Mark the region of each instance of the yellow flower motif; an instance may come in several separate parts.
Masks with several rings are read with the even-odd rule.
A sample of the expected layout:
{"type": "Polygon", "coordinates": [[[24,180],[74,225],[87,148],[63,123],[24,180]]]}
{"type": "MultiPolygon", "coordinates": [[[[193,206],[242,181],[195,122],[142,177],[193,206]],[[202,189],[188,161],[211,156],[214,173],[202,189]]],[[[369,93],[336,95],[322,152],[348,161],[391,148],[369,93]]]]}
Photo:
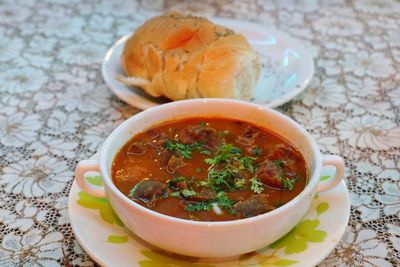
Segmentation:
{"type": "Polygon", "coordinates": [[[76,202],[81,206],[91,209],[97,209],[99,212],[101,218],[105,221],[111,224],[116,224],[120,226],[124,226],[122,222],[112,208],[107,198],[98,198],[90,195],[82,191],[78,193],[79,197],[78,201],[76,202]]]}
{"type": "Polygon", "coordinates": [[[287,254],[291,254],[298,253],[302,252],[307,249],[307,243],[310,242],[318,243],[319,242],[323,242],[327,234],[325,231],[318,230],[316,229],[320,223],[319,219],[315,219],[311,220],[305,220],[299,223],[298,225],[282,238],[270,245],[270,247],[276,249],[285,248],[284,252],[287,254]]]}
{"type": "Polygon", "coordinates": [[[142,250],[141,253],[149,259],[139,261],[138,264],[142,267],[213,267],[216,265],[211,264],[207,264],[197,263],[198,259],[199,258],[177,255],[170,256],[154,251],[146,250],[142,250]]]}

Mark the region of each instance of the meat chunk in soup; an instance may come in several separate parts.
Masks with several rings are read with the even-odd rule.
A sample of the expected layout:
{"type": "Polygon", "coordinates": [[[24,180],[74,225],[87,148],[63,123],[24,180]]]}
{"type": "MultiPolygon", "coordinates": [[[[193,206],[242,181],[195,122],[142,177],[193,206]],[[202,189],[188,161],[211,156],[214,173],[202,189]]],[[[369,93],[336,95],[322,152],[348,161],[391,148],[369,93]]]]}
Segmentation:
{"type": "Polygon", "coordinates": [[[247,199],[242,201],[239,201],[236,205],[235,203],[234,209],[238,212],[241,217],[246,218],[253,217],[257,215],[265,213],[274,209],[274,207],[270,206],[265,199],[265,197],[262,193],[261,195],[254,195],[247,199]]]}
{"type": "Polygon", "coordinates": [[[160,133],[155,132],[154,135],[155,137],[148,143],[155,151],[159,152],[163,150],[164,150],[166,142],[167,142],[168,138],[168,136],[164,133],[158,134],[160,133]]]}
{"type": "Polygon", "coordinates": [[[282,169],[276,162],[267,159],[260,164],[257,173],[257,175],[261,181],[264,185],[269,186],[275,188],[283,189],[282,177],[284,176],[282,169]]]}
{"type": "Polygon", "coordinates": [[[252,146],[254,143],[256,139],[260,134],[260,131],[252,127],[247,127],[238,137],[236,141],[237,142],[246,146],[252,146]]]}
{"type": "Polygon", "coordinates": [[[145,144],[141,142],[133,142],[129,147],[127,153],[128,156],[138,156],[143,155],[145,154],[147,150],[145,144]]]}
{"type": "Polygon", "coordinates": [[[177,171],[176,170],[180,168],[185,166],[186,164],[180,156],[177,156],[171,152],[170,152],[166,150],[162,152],[161,153],[158,159],[159,163],[160,161],[160,166],[165,169],[168,173],[173,174],[177,171]]]}
{"type": "Polygon", "coordinates": [[[155,180],[151,180],[147,179],[149,180],[143,180],[137,184],[135,186],[131,191],[128,196],[133,200],[139,200],[143,202],[148,204],[148,206],[152,206],[153,205],[155,200],[161,198],[168,196],[169,192],[169,188],[168,187],[165,183],[155,180]]]}
{"type": "Polygon", "coordinates": [[[220,141],[219,137],[216,133],[215,129],[212,128],[206,125],[194,125],[192,126],[186,127],[185,129],[181,130],[178,136],[179,140],[184,144],[193,144],[197,142],[203,143],[212,149],[216,148],[220,143],[220,141]]]}

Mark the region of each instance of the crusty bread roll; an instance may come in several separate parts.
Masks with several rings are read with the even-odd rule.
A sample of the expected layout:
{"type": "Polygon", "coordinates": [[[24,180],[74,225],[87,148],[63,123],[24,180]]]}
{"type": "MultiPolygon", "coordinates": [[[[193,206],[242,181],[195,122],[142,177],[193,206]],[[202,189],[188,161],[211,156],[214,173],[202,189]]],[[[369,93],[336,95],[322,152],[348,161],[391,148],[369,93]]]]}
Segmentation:
{"type": "Polygon", "coordinates": [[[176,13],[169,13],[151,19],[144,23],[126,42],[122,55],[122,65],[127,77],[117,77],[120,81],[128,85],[140,87],[149,94],[156,97],[163,96],[173,100],[178,100],[190,98],[202,98],[209,97],[242,99],[247,100],[251,97],[260,73],[260,65],[258,56],[243,36],[235,33],[229,29],[212,23],[204,18],[176,13]]]}

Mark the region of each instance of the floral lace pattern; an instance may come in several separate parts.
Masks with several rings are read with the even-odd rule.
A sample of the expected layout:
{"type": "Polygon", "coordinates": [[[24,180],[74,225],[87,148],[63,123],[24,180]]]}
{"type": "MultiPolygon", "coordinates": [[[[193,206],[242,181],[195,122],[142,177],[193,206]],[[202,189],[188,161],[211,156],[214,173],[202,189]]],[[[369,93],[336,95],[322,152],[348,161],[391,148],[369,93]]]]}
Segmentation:
{"type": "Polygon", "coordinates": [[[119,101],[105,86],[100,73],[100,64],[108,48],[120,37],[131,32],[147,18],[166,10],[180,10],[205,15],[251,20],[285,31],[303,43],[314,58],[316,73],[307,91],[279,109],[295,119],[313,135],[324,153],[339,154],[345,158],[347,167],[346,182],[350,191],[352,208],[349,226],[343,240],[320,266],[400,266],[400,260],[400,46],[400,3],[394,0],[336,1],[265,1],[261,0],[247,1],[208,1],[187,2],[176,0],[129,1],[73,0],[18,1],[4,0],[0,4],[0,139],[0,266],[56,266],[63,264],[90,266],[96,265],[85,253],[74,238],[67,214],[67,197],[73,178],[73,171],[78,161],[89,157],[95,153],[107,135],[123,120],[139,111],[119,101]]]}

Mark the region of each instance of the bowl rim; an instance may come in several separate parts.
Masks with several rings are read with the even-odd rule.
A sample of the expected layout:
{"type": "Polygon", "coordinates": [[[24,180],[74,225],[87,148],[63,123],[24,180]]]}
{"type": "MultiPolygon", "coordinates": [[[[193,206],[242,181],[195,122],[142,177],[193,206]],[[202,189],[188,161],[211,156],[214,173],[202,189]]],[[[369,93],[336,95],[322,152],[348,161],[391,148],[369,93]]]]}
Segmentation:
{"type": "MultiPolygon", "coordinates": [[[[178,224],[202,226],[205,227],[223,227],[229,225],[239,225],[264,220],[277,215],[285,210],[289,209],[295,205],[312,192],[318,183],[322,167],[322,157],[318,146],[312,137],[302,126],[286,115],[271,108],[248,102],[240,100],[213,98],[204,98],[202,99],[193,99],[176,101],[153,107],[134,115],[123,122],[116,128],[112,132],[107,138],[103,144],[99,153],[99,162],[100,170],[105,189],[107,193],[107,198],[110,198],[108,190],[112,191],[116,196],[126,204],[160,220],[178,224]],[[298,128],[305,137],[313,153],[313,159],[315,159],[315,166],[312,171],[312,173],[306,186],[297,196],[285,204],[271,211],[252,217],[235,220],[225,221],[194,221],[175,217],[157,212],[142,206],[124,195],[114,184],[108,172],[107,163],[107,152],[112,145],[116,136],[127,127],[140,118],[155,114],[171,108],[178,108],[191,103],[202,104],[228,104],[239,105],[248,108],[258,109],[276,116],[290,124],[298,128]]],[[[187,116],[188,119],[195,116],[187,116]]]]}

